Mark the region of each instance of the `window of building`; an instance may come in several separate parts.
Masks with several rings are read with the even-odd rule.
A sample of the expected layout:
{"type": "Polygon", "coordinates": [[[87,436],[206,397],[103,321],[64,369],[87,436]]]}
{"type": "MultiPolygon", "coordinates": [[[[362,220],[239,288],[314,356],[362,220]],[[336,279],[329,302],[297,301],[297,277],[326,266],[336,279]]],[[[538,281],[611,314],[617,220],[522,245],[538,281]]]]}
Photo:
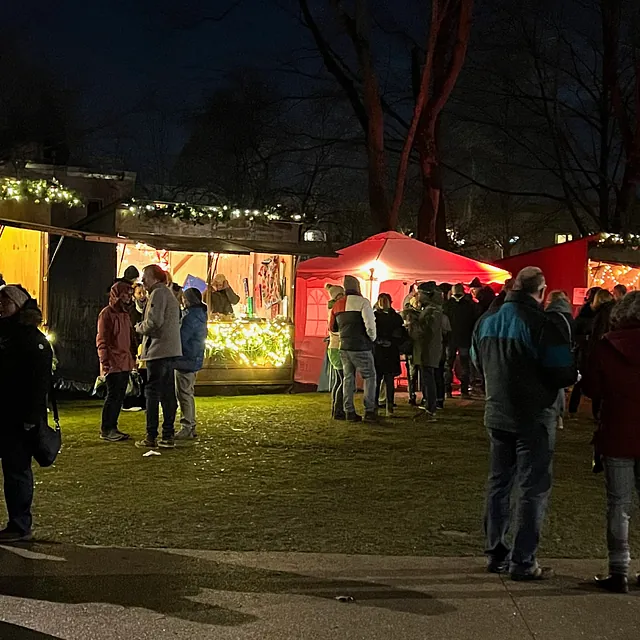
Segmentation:
{"type": "Polygon", "coordinates": [[[324,289],[308,289],[307,310],[305,328],[305,336],[310,337],[324,337],[327,335],[328,313],[328,307],[329,293],[324,289]]]}
{"type": "Polygon", "coordinates": [[[555,238],[555,242],[556,244],[560,244],[572,241],[574,239],[573,238],[572,234],[556,234],[555,238]]]}

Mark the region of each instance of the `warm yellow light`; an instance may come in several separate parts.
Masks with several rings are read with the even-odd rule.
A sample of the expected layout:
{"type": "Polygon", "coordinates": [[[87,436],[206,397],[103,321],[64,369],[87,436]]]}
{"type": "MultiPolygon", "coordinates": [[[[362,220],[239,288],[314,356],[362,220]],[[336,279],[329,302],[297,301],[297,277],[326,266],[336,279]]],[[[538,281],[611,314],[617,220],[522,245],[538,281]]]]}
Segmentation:
{"type": "Polygon", "coordinates": [[[390,271],[383,261],[379,260],[375,260],[362,267],[363,280],[375,280],[381,282],[388,280],[390,271]]]}

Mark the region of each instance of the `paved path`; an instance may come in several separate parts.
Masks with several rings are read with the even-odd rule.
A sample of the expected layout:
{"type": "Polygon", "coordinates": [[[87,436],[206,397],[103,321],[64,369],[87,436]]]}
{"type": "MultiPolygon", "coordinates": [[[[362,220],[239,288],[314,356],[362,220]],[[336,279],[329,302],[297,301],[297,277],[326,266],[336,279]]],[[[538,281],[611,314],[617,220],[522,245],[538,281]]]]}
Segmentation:
{"type": "Polygon", "coordinates": [[[209,640],[426,640],[512,640],[636,639],[640,624],[640,589],[625,597],[598,593],[584,582],[604,567],[600,561],[553,561],[559,577],[550,582],[524,585],[484,573],[482,559],[456,559],[257,553],[232,553],[91,548],[51,544],[37,544],[20,548],[0,547],[0,638],[10,640],[136,640],[140,639],[209,640]],[[341,596],[354,601],[342,602],[335,599],[341,596]]]}

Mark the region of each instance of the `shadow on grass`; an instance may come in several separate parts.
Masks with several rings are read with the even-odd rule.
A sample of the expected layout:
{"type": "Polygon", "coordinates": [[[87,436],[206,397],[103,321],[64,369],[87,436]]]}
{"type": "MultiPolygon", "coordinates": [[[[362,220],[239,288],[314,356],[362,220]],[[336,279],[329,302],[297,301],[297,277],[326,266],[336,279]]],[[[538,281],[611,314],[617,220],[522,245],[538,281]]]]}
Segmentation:
{"type": "MultiPolygon", "coordinates": [[[[69,604],[104,603],[118,606],[143,608],[168,616],[210,625],[237,626],[257,621],[255,616],[205,602],[215,599],[215,594],[207,594],[205,590],[244,593],[286,594],[333,600],[341,596],[352,596],[356,605],[427,616],[440,615],[455,611],[455,607],[444,603],[425,593],[367,581],[325,579],[288,572],[278,572],[204,560],[156,550],[121,549],[85,547],[51,543],[43,543],[15,548],[0,547],[0,595],[69,604]]],[[[336,602],[336,606],[346,606],[336,602]]]]}

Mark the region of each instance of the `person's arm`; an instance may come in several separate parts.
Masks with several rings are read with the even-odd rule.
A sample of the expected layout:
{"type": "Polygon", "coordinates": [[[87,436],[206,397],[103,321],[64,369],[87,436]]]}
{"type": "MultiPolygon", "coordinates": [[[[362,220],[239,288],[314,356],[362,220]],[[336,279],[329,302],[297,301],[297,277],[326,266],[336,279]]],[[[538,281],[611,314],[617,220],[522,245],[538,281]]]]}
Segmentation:
{"type": "MultiPolygon", "coordinates": [[[[164,323],[167,301],[167,296],[161,294],[160,289],[156,289],[151,294],[147,302],[148,310],[145,314],[146,316],[141,322],[136,325],[136,331],[141,334],[147,336],[157,336],[164,323]]],[[[168,295],[173,295],[168,289],[167,290],[168,295]]]]}
{"type": "Polygon", "coordinates": [[[240,302],[240,298],[235,292],[229,284],[227,282],[227,286],[224,290],[227,297],[231,305],[236,305],[240,302]]]}
{"type": "Polygon", "coordinates": [[[112,323],[109,315],[105,313],[101,313],[98,318],[98,322],[96,342],[98,356],[102,371],[107,375],[110,367],[109,341],[112,331],[112,323]]]}
{"type": "Polygon", "coordinates": [[[483,374],[482,359],[481,361],[480,340],[479,335],[482,322],[478,322],[473,333],[472,340],[472,344],[470,352],[471,359],[474,365],[478,370],[481,375],[483,374]]]}
{"type": "Polygon", "coordinates": [[[377,334],[375,316],[372,307],[368,300],[364,299],[364,303],[361,312],[363,319],[367,335],[372,342],[376,342],[377,334]]]}
{"type": "Polygon", "coordinates": [[[42,420],[46,411],[46,403],[52,380],[52,350],[46,339],[38,334],[37,338],[30,344],[24,356],[25,386],[24,409],[22,418],[24,425],[35,426],[42,420]]]}
{"type": "Polygon", "coordinates": [[[334,305],[331,310],[329,316],[329,331],[335,333],[339,333],[339,326],[337,321],[337,317],[335,311],[336,305],[334,305]]]}

